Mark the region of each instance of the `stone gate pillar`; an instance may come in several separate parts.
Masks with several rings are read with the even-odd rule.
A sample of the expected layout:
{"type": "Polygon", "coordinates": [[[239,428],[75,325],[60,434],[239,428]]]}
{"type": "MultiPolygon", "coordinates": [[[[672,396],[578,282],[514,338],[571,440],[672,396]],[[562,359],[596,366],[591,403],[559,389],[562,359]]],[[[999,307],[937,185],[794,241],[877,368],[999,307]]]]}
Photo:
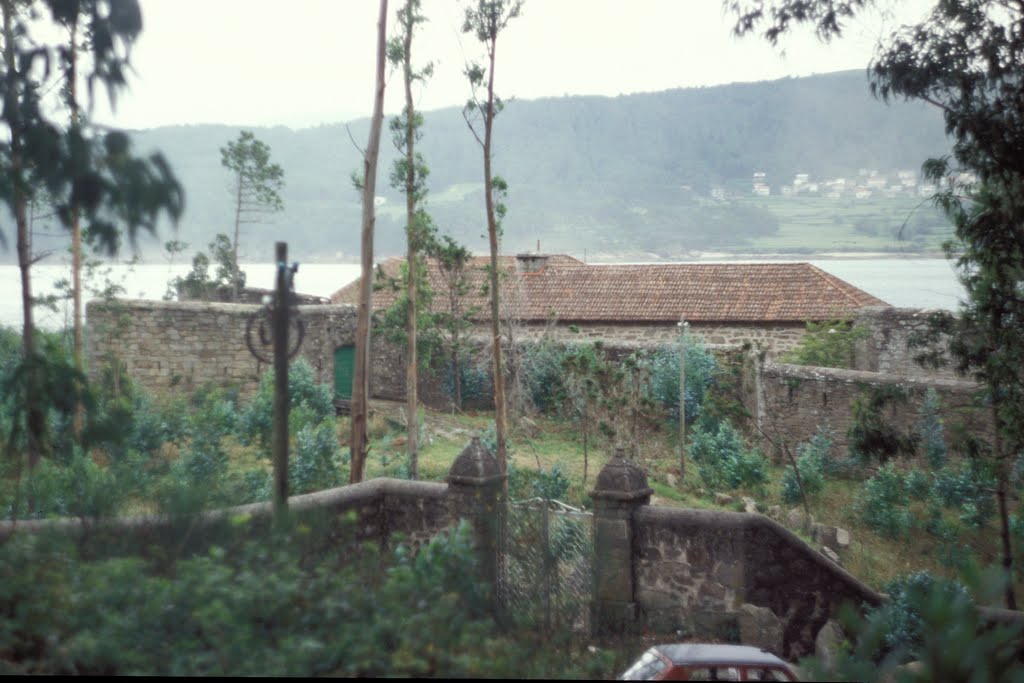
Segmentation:
{"type": "Polygon", "coordinates": [[[621,446],[599,474],[591,496],[594,502],[594,577],[592,606],[594,631],[598,634],[617,634],[630,631],[637,626],[637,604],[635,600],[634,543],[633,514],[638,508],[649,504],[653,491],[648,485],[646,475],[638,466],[625,459],[621,446]]]}
{"type": "Polygon", "coordinates": [[[448,506],[452,519],[466,519],[473,527],[474,543],[480,563],[481,578],[495,590],[498,586],[500,562],[505,539],[506,504],[503,484],[507,476],[501,472],[495,458],[481,442],[477,436],[471,442],[453,462],[446,480],[448,484],[448,506]]]}

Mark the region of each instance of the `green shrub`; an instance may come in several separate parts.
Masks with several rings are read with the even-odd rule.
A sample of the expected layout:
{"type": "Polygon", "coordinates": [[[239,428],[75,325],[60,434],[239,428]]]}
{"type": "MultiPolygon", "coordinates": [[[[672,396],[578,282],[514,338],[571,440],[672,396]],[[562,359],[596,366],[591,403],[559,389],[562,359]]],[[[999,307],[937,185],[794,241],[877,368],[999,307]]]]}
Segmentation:
{"type": "Polygon", "coordinates": [[[720,423],[717,427],[708,428],[699,424],[691,438],[688,454],[697,465],[701,478],[709,489],[733,489],[741,487],[756,487],[764,484],[768,478],[768,462],[756,449],[751,449],[746,446],[741,435],[728,421],[720,423]]]}
{"type": "MultiPolygon", "coordinates": [[[[63,465],[50,460],[42,460],[32,471],[25,474],[22,484],[17,514],[18,518],[74,517],[95,518],[113,515],[125,499],[125,488],[119,484],[111,471],[96,464],[91,458],[75,448],[69,461],[63,465]],[[34,507],[29,512],[29,503],[34,507]]],[[[8,504],[5,511],[9,518],[15,513],[13,498],[8,504]]]]}
{"type": "Polygon", "coordinates": [[[490,615],[491,588],[477,580],[471,529],[464,522],[449,538],[437,537],[414,554],[400,542],[385,554],[369,545],[358,549],[332,544],[332,549],[307,561],[302,533],[261,539],[177,561],[169,572],[136,557],[79,562],[74,544],[33,534],[19,534],[0,547],[0,669],[3,673],[46,674],[200,676],[259,676],[548,677],[593,677],[608,660],[568,646],[559,650],[557,637],[544,640],[525,631],[499,628],[490,615]]]}
{"type": "Polygon", "coordinates": [[[906,489],[909,496],[915,500],[923,500],[927,498],[931,490],[932,483],[927,474],[918,469],[914,469],[907,473],[905,480],[906,489]]]}
{"type": "Polygon", "coordinates": [[[922,448],[927,461],[932,468],[936,470],[942,468],[946,463],[948,455],[948,449],[943,437],[943,424],[940,413],[941,407],[938,395],[934,388],[929,388],[926,392],[921,411],[921,417],[918,429],[922,448]]]}
{"type": "MultiPolygon", "coordinates": [[[[289,420],[290,430],[297,431],[306,424],[316,425],[335,414],[331,389],[315,381],[312,369],[305,359],[300,359],[290,365],[288,378],[289,390],[289,410],[301,415],[305,422],[289,420]]],[[[261,379],[255,396],[249,405],[243,410],[237,423],[237,436],[242,444],[257,443],[265,456],[269,457],[273,418],[274,371],[268,370],[261,379]]]]}
{"type": "MultiPolygon", "coordinates": [[[[679,365],[680,355],[678,345],[661,345],[644,362],[650,376],[650,398],[665,408],[671,420],[678,423],[679,417],[679,365]]],[[[714,356],[708,349],[688,336],[686,342],[686,352],[685,379],[686,383],[685,408],[687,423],[692,425],[699,416],[706,392],[712,387],[719,370],[718,364],[714,356]]]]}
{"type": "Polygon", "coordinates": [[[292,495],[327,489],[341,485],[341,458],[340,447],[335,433],[333,421],[326,420],[315,426],[306,424],[296,434],[296,443],[289,465],[289,490],[292,495]]]}
{"type": "MultiPolygon", "coordinates": [[[[834,435],[826,428],[819,428],[815,435],[807,442],[800,444],[797,449],[797,466],[805,494],[810,498],[820,493],[824,486],[826,464],[830,459],[834,435]]],[[[800,502],[800,488],[797,482],[796,476],[791,467],[787,467],[783,472],[782,481],[782,497],[785,502],[791,504],[800,502]]]]}
{"type": "Polygon", "coordinates": [[[557,463],[546,471],[519,467],[509,462],[509,495],[512,500],[523,500],[533,498],[541,498],[551,500],[564,500],[570,485],[569,481],[557,463]]]}
{"type": "MultiPolygon", "coordinates": [[[[1022,630],[1021,625],[1008,622],[1003,624],[987,623],[968,591],[957,582],[934,578],[921,572],[893,582],[885,588],[891,599],[887,604],[867,611],[865,618],[859,618],[849,610],[843,619],[847,630],[854,634],[850,646],[840,651],[829,667],[821,661],[803,660],[801,666],[808,680],[973,681],[1015,681],[1021,679],[1018,645],[1022,630]],[[902,664],[914,660],[920,663],[913,671],[896,669],[902,664]]],[[[970,577],[969,584],[982,601],[1006,584],[994,576],[970,577]]]]}
{"type": "Polygon", "coordinates": [[[991,492],[995,486],[994,480],[970,464],[961,464],[955,467],[948,466],[941,469],[936,473],[932,491],[930,495],[944,507],[960,510],[962,521],[977,529],[983,526],[995,515],[995,500],[991,492]]]}
{"type": "Polygon", "coordinates": [[[897,538],[907,534],[911,526],[911,515],[905,507],[906,501],[906,488],[903,478],[892,463],[887,463],[871,478],[865,483],[861,493],[857,497],[857,508],[862,519],[871,529],[888,538],[897,538]]]}
{"type": "Polygon", "coordinates": [[[780,362],[817,367],[852,368],[854,363],[854,353],[856,342],[870,336],[870,330],[862,325],[856,325],[847,320],[817,322],[807,321],[806,332],[796,348],[780,357],[780,362]]]}

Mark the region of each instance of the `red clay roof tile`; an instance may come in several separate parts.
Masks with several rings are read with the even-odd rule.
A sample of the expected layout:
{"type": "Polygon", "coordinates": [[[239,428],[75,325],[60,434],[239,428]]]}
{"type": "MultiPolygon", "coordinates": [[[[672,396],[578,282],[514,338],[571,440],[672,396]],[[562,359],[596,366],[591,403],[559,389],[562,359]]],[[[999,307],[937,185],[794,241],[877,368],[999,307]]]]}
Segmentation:
{"type": "MultiPolygon", "coordinates": [[[[512,274],[501,285],[507,304],[523,320],[546,320],[553,316],[565,322],[668,322],[683,319],[693,322],[798,322],[846,317],[864,306],[888,306],[885,302],[808,263],[591,265],[563,255],[551,255],[537,272],[516,273],[516,256],[499,256],[499,270],[512,274]]],[[[488,320],[489,302],[485,289],[487,257],[474,257],[466,269],[470,287],[466,305],[480,307],[479,319],[488,320]]],[[[358,293],[358,280],[337,291],[330,299],[335,303],[355,303],[358,293]]],[[[374,310],[391,306],[396,295],[387,288],[374,292],[374,310]]],[[[431,262],[427,278],[436,293],[443,288],[439,269],[431,262]]],[[[393,257],[380,264],[386,274],[396,277],[403,259],[393,257]]]]}

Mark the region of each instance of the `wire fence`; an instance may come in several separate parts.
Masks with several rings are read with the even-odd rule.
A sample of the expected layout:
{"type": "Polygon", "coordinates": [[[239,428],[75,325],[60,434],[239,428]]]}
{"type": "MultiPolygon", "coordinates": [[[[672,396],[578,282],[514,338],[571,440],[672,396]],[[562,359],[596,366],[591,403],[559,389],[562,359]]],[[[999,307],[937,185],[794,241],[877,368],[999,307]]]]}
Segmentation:
{"type": "Polygon", "coordinates": [[[517,619],[526,619],[547,631],[568,629],[576,633],[589,634],[591,593],[593,582],[593,516],[558,501],[537,498],[511,503],[508,510],[506,546],[500,572],[499,591],[506,613],[517,619]]]}

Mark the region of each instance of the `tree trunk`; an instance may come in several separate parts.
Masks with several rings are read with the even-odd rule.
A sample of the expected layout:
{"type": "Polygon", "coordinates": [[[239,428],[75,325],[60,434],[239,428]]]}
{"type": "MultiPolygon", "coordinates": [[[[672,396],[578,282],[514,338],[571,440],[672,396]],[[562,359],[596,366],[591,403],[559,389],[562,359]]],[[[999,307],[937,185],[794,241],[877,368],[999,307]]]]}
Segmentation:
{"type": "Polygon", "coordinates": [[[383,116],[383,104],[385,85],[387,0],[381,0],[378,23],[375,97],[368,145],[364,157],[361,240],[361,274],[356,336],[355,364],[353,383],[350,446],[351,459],[350,484],[363,481],[368,442],[367,431],[369,380],[370,338],[370,319],[372,299],[373,253],[373,237],[375,218],[374,200],[377,165],[383,116]]]}
{"type": "Polygon", "coordinates": [[[238,277],[238,253],[240,237],[240,228],[243,197],[243,180],[241,171],[237,173],[236,204],[236,210],[232,256],[232,270],[231,275],[232,301],[237,303],[239,298],[238,277]]]}
{"type": "MultiPolygon", "coordinates": [[[[38,370],[34,338],[33,299],[31,291],[31,246],[27,216],[27,197],[25,193],[21,155],[22,145],[22,133],[17,111],[22,93],[17,90],[8,94],[9,99],[4,108],[7,112],[10,135],[12,175],[14,186],[14,208],[17,237],[16,247],[21,280],[23,315],[23,361],[26,366],[24,391],[25,395],[28,464],[31,470],[37,465],[44,451],[45,416],[39,405],[38,370]]],[[[4,59],[9,73],[14,74],[16,69],[13,43],[14,39],[12,24],[14,9],[10,0],[3,0],[4,59]]],[[[33,501],[28,501],[31,509],[33,501]]]]}
{"type": "Polygon", "coordinates": [[[459,354],[457,348],[452,350],[452,365],[454,380],[454,407],[461,412],[462,408],[461,373],[461,368],[459,354]]]}
{"type": "Polygon", "coordinates": [[[407,401],[407,450],[409,458],[410,478],[414,480],[418,479],[418,397],[417,393],[418,371],[417,344],[417,312],[418,228],[416,224],[417,210],[415,151],[415,113],[412,92],[412,81],[411,50],[413,26],[411,6],[407,4],[407,27],[404,40],[404,76],[406,111],[406,170],[405,187],[407,215],[407,294],[408,298],[407,317],[406,391],[407,401]]]}
{"type": "Polygon", "coordinates": [[[998,479],[996,493],[999,511],[1002,554],[1002,562],[1006,582],[1005,595],[1006,609],[1017,610],[1014,585],[1012,541],[1008,508],[1008,481],[1009,477],[1008,466],[1010,459],[1004,451],[1004,444],[1001,431],[1003,426],[999,413],[999,403],[1000,387],[998,383],[993,383],[991,389],[993,398],[991,410],[993,415],[994,433],[994,454],[998,471],[998,479]]]}
{"type": "MultiPolygon", "coordinates": [[[[485,201],[487,217],[491,267],[490,278],[492,350],[493,362],[492,366],[494,390],[495,422],[497,449],[496,456],[501,473],[507,473],[506,420],[506,403],[499,314],[498,240],[493,191],[493,180],[491,166],[491,152],[493,121],[495,115],[493,90],[496,42],[496,30],[490,39],[488,54],[489,58],[487,101],[484,122],[485,127],[484,150],[485,201]]],[[[507,494],[507,478],[505,484],[507,494]]]]}
{"type": "MultiPolygon", "coordinates": [[[[75,369],[84,374],[84,344],[82,308],[80,208],[76,202],[71,208],[72,258],[73,335],[73,362],[75,369]]],[[[80,119],[77,98],[77,18],[77,12],[70,28],[69,88],[71,112],[71,125],[74,130],[80,127],[80,119]]],[[[80,442],[84,425],[84,405],[80,396],[75,401],[73,421],[73,436],[80,442]]]]}

